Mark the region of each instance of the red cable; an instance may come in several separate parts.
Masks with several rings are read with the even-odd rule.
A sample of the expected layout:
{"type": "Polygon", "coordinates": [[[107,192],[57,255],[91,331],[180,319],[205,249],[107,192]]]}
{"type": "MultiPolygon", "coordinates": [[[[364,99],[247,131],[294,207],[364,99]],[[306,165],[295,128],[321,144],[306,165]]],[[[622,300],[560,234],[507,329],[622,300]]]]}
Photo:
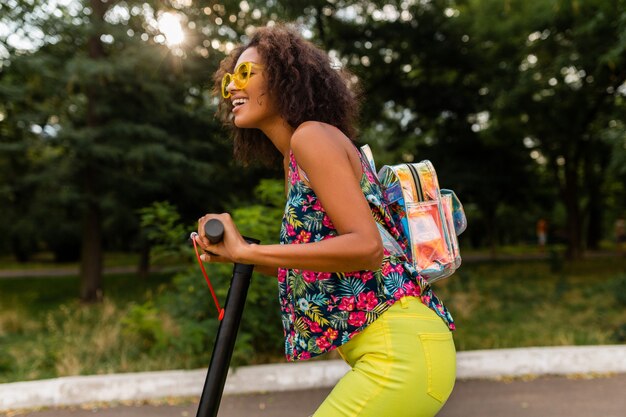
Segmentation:
{"type": "Polygon", "coordinates": [[[221,308],[214,290],[209,278],[206,272],[202,261],[198,252],[197,242],[193,233],[191,239],[195,248],[196,257],[206,281],[218,311],[218,318],[221,322],[224,316],[224,309],[221,308]]]}

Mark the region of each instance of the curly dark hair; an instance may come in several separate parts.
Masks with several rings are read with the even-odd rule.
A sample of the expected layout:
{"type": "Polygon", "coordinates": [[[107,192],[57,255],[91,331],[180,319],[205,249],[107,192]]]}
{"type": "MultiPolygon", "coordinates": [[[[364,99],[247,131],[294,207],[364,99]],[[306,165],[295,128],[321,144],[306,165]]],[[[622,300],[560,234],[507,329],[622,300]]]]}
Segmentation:
{"type": "MultiPolygon", "coordinates": [[[[242,52],[251,47],[255,47],[262,58],[268,86],[268,93],[277,105],[279,113],[291,127],[296,128],[305,121],[319,121],[338,127],[350,140],[355,140],[357,119],[359,110],[359,94],[355,77],[344,69],[334,69],[327,54],[312,43],[307,41],[294,30],[282,24],[269,27],[258,27],[248,43],[234,49],[232,53],[222,61],[214,77],[214,93],[221,97],[221,81],[224,74],[232,71],[242,52]]],[[[231,101],[222,99],[218,107],[217,116],[232,133],[234,140],[234,157],[245,165],[258,161],[268,166],[274,166],[281,156],[270,140],[261,130],[239,128],[234,125],[231,112],[233,107],[231,101]]]]}

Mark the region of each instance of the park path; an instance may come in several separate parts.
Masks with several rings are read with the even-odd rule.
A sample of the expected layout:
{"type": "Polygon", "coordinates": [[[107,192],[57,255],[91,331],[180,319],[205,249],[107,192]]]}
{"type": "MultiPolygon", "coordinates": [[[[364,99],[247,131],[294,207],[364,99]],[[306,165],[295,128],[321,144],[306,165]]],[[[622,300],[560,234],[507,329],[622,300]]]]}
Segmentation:
{"type": "MultiPolygon", "coordinates": [[[[30,278],[34,277],[39,278],[49,278],[75,276],[79,275],[79,267],[50,267],[52,268],[18,269],[0,269],[0,279],[13,279],[30,278]]],[[[117,266],[115,267],[107,267],[102,270],[104,275],[126,274],[137,273],[137,266],[117,266]]],[[[181,267],[175,266],[161,267],[157,266],[150,269],[150,272],[158,272],[177,271],[181,269],[181,267]]]]}
{"type": "MultiPolygon", "coordinates": [[[[0,279],[12,279],[34,277],[48,277],[52,278],[57,277],[79,275],[79,269],[77,265],[72,267],[61,267],[18,269],[0,269],[0,279]]],[[[518,255],[500,254],[493,256],[486,254],[471,254],[463,255],[463,263],[468,263],[490,261],[506,262],[511,261],[540,260],[549,260],[552,255],[547,251],[540,253],[523,253],[518,255]]],[[[128,266],[105,267],[103,271],[104,275],[123,274],[133,273],[137,271],[136,265],[126,265],[128,266]]],[[[615,252],[609,251],[588,251],[585,256],[588,259],[619,256],[615,252]]],[[[176,266],[160,267],[151,267],[151,272],[175,271],[181,268],[176,266]]]]}
{"type": "MultiPolygon", "coordinates": [[[[0,279],[13,279],[35,277],[39,278],[44,277],[48,277],[52,278],[56,277],[79,276],[79,270],[78,266],[68,267],[33,268],[19,269],[0,269],[0,279]]],[[[493,258],[487,255],[468,255],[463,257],[463,261],[467,263],[471,262],[493,260],[504,261],[523,260],[548,259],[548,254],[530,254],[511,256],[507,256],[503,255],[493,258]]],[[[103,271],[104,275],[123,274],[133,273],[137,271],[136,265],[126,265],[128,266],[105,267],[103,271]]],[[[166,270],[176,270],[179,268],[174,266],[165,268],[159,267],[155,267],[151,268],[151,272],[160,272],[166,270]]]]}
{"type": "MultiPolygon", "coordinates": [[[[0,279],[24,278],[27,277],[55,277],[79,275],[79,267],[57,267],[55,268],[29,269],[0,269],[0,279]]],[[[103,272],[106,274],[119,274],[132,273],[137,271],[137,266],[121,266],[119,267],[113,267],[105,268],[103,272]]]]}

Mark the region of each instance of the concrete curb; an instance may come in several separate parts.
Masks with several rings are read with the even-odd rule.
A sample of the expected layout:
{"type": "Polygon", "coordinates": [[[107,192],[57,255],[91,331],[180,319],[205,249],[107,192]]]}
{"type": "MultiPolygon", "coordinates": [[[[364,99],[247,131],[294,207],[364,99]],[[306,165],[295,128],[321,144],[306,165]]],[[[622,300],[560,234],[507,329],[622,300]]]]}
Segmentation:
{"type": "MultiPolygon", "coordinates": [[[[93,402],[107,402],[133,400],[143,400],[170,397],[200,396],[206,374],[206,369],[187,371],[168,371],[122,374],[67,377],[37,381],[0,384],[0,411],[29,408],[62,406],[93,402]]],[[[462,379],[506,377],[528,375],[560,375],[586,373],[626,373],[626,345],[547,347],[470,351],[457,353],[457,378],[462,379]]],[[[224,394],[228,395],[261,392],[298,390],[333,386],[349,368],[342,360],[331,360],[284,364],[275,364],[244,367],[231,370],[227,378],[224,394]]]]}

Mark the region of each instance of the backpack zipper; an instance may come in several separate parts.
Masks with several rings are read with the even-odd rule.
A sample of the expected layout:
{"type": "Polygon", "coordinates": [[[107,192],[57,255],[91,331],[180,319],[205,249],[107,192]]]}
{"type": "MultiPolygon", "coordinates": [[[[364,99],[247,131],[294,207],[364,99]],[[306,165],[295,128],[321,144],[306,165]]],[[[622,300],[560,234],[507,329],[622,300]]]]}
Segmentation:
{"type": "Polygon", "coordinates": [[[406,163],[408,164],[405,164],[408,168],[413,178],[416,188],[417,193],[418,201],[422,202],[424,201],[424,197],[422,191],[421,183],[418,172],[412,164],[406,163]]]}

